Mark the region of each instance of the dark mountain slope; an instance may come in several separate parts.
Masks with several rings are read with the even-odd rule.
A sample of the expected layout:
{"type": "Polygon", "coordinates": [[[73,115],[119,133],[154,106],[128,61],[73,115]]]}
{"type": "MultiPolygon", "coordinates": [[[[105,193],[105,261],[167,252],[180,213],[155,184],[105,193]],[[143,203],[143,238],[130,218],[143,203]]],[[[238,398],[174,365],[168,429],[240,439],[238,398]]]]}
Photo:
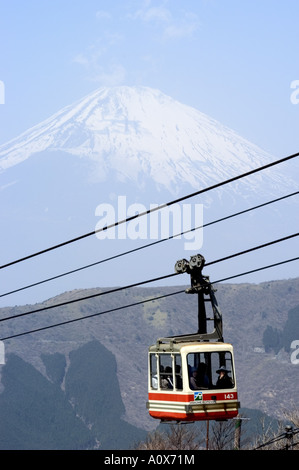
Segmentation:
{"type": "Polygon", "coordinates": [[[62,373],[65,369],[65,357],[61,354],[43,355],[43,359],[47,364],[47,369],[54,382],[47,379],[31,365],[14,354],[10,354],[2,374],[2,383],[4,390],[0,396],[1,428],[0,450],[41,450],[112,449],[124,449],[132,447],[138,441],[144,439],[146,432],[122,420],[125,409],[121,397],[116,374],[116,363],[112,354],[96,340],[70,353],[70,363],[65,376],[65,392],[61,386],[62,373]]]}
{"type": "Polygon", "coordinates": [[[3,370],[2,381],[5,389],[0,396],[1,427],[0,449],[5,450],[19,450],[82,449],[91,447],[96,444],[94,437],[84,424],[76,417],[72,407],[61,390],[40,374],[36,369],[16,355],[10,355],[3,370]]]}

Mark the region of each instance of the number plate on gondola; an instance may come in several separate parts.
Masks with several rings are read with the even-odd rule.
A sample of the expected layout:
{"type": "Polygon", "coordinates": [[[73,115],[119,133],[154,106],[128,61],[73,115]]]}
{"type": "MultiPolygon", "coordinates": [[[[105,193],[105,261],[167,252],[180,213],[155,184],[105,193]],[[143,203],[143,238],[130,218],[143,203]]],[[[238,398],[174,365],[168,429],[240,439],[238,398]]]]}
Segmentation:
{"type": "Polygon", "coordinates": [[[194,401],[190,403],[196,404],[199,403],[209,404],[216,403],[216,400],[204,400],[202,392],[194,392],[194,401]]]}
{"type": "Polygon", "coordinates": [[[217,395],[203,394],[202,390],[197,392],[194,392],[194,401],[189,403],[196,404],[202,403],[206,404],[210,404],[218,402],[216,401],[236,400],[237,396],[236,392],[226,393],[218,393],[217,395]]]}

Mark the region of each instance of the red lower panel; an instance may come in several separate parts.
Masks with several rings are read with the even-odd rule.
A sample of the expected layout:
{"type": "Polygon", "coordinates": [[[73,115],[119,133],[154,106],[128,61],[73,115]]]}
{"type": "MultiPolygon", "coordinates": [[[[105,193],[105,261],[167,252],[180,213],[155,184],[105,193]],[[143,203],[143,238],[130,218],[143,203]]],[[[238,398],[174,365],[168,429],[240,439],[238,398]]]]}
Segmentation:
{"type": "Polygon", "coordinates": [[[232,419],[238,415],[238,410],[229,410],[231,411],[215,412],[209,411],[204,411],[200,413],[183,413],[152,411],[148,413],[154,418],[162,420],[187,421],[198,421],[213,420],[232,419]]]}

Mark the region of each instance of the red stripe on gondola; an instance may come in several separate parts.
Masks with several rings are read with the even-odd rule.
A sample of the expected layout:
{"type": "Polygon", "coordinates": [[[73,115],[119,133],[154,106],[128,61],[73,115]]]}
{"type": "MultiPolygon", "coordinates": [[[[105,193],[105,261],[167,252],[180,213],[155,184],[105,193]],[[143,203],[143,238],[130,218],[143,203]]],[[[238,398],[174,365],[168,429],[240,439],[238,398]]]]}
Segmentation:
{"type": "Polygon", "coordinates": [[[194,401],[193,394],[184,394],[164,393],[158,393],[160,392],[152,393],[150,391],[149,396],[149,400],[159,401],[163,401],[186,402],[194,401]]]}
{"type": "MultiPolygon", "coordinates": [[[[150,401],[154,401],[177,402],[186,402],[186,403],[194,401],[194,394],[174,393],[149,392],[148,396],[150,401]]],[[[210,400],[208,401],[214,400],[214,397],[216,397],[216,401],[226,401],[237,400],[237,392],[217,393],[203,393],[203,400],[210,400]]]]}

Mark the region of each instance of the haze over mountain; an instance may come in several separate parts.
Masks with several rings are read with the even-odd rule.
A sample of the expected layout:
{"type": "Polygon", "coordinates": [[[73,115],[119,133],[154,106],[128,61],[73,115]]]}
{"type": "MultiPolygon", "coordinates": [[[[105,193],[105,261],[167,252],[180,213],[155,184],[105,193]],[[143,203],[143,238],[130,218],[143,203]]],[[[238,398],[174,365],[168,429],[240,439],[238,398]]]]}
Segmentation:
{"type": "MultiPolygon", "coordinates": [[[[0,147],[1,218],[4,223],[0,241],[3,247],[2,264],[94,230],[100,224],[104,225],[149,208],[151,204],[160,204],[207,187],[268,163],[277,159],[222,124],[193,108],[178,102],[159,91],[144,87],[117,87],[100,89],[64,109],[0,147]]],[[[291,177],[292,167],[285,165],[262,172],[196,198],[185,200],[186,213],[182,205],[175,208],[177,212],[162,213],[168,225],[163,232],[161,219],[141,219],[130,226],[107,233],[105,238],[93,237],[58,251],[7,269],[1,284],[5,292],[39,280],[116,254],[161,237],[168,229],[170,235],[232,213],[295,191],[297,186],[291,177]],[[199,204],[204,204],[203,218],[199,204]]],[[[298,204],[292,199],[269,208],[253,212],[245,218],[229,222],[169,241],[154,249],[140,251],[131,257],[100,267],[97,272],[84,270],[82,274],[61,279],[36,290],[25,291],[15,296],[12,302],[36,301],[75,287],[87,287],[124,284],[124,280],[133,282],[170,273],[176,260],[201,251],[208,261],[287,235],[294,231],[298,217],[293,213],[298,204]]],[[[273,258],[278,249],[268,250],[266,257],[252,256],[246,262],[246,268],[253,268],[293,256],[293,247],[291,242],[279,257],[273,258]]],[[[217,279],[244,271],[243,260],[230,263],[230,268],[211,269],[217,279]]],[[[270,273],[270,279],[296,275],[294,268],[289,267],[270,273]]],[[[0,305],[7,305],[9,297],[3,297],[0,305]]],[[[267,273],[265,277],[253,277],[259,281],[269,278],[267,273]]]]}

